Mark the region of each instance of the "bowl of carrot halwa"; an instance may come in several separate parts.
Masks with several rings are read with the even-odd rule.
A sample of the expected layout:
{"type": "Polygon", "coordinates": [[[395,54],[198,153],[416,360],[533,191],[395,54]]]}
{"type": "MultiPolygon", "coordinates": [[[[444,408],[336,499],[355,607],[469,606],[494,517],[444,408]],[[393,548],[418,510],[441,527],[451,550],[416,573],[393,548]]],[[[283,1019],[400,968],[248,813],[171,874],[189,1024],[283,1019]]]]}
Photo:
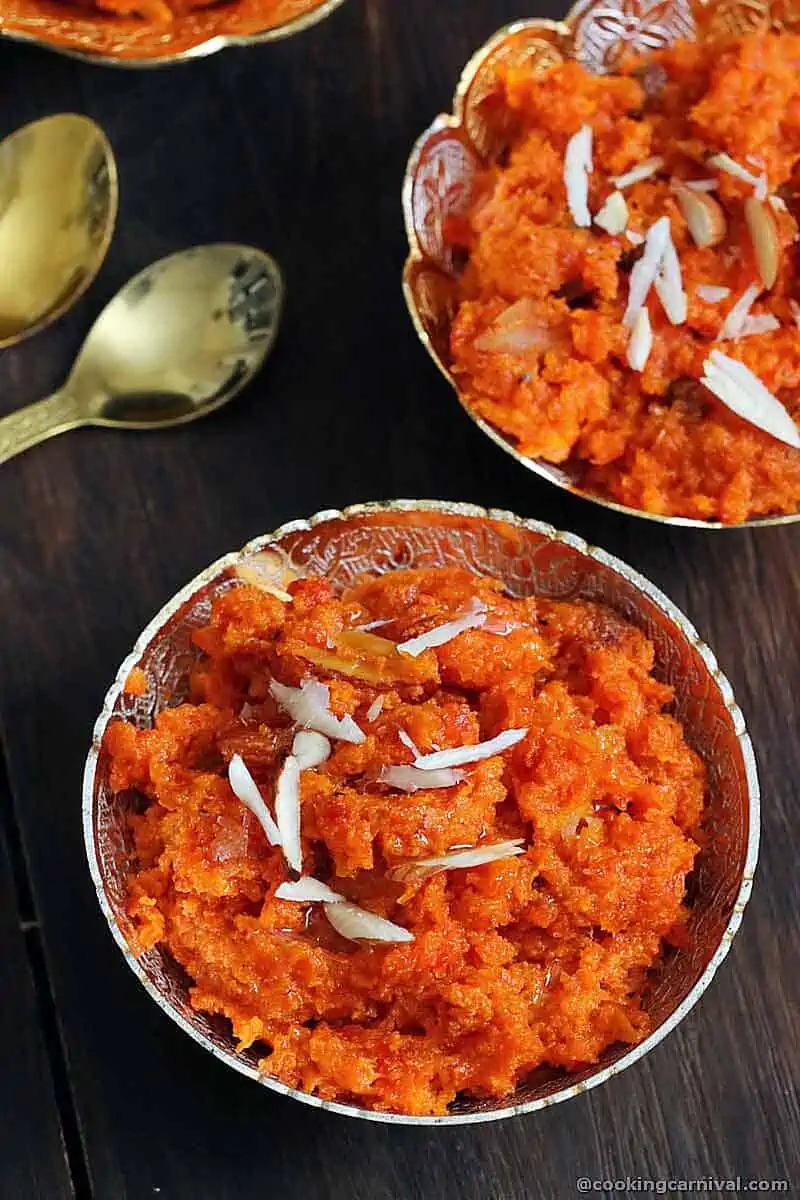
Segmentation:
{"type": "Polygon", "coordinates": [[[471,60],[456,91],[453,116],[438,117],[418,141],[409,162],[402,196],[410,250],[404,273],[404,292],[418,333],[470,416],[501,447],[548,481],[627,512],[680,524],[721,527],[797,520],[800,503],[800,73],[800,39],[786,14],[770,29],[768,8],[718,2],[692,6],[683,0],[635,8],[582,1],[563,23],[528,20],[501,31],[471,60]]]}
{"type": "Polygon", "coordinates": [[[150,0],[3,0],[0,16],[0,37],[31,42],[97,63],[131,67],[152,67],[207,56],[230,46],[251,45],[290,37],[318,23],[340,6],[341,0],[150,0]]]}
{"type": "Polygon", "coordinates": [[[292,523],[213,564],[172,599],[144,631],[116,677],[96,726],[84,778],[83,815],[87,855],[101,906],[127,962],[151,996],[182,1029],[229,1066],[273,1090],[346,1115],[423,1125],[488,1120],[539,1109],[595,1086],[640,1058],[679,1022],[704,991],[730,946],[750,891],[758,847],[758,786],[750,742],[729,685],[688,621],[657,589],[613,557],[540,523],[464,505],[403,501],[361,506],[292,523]]]}

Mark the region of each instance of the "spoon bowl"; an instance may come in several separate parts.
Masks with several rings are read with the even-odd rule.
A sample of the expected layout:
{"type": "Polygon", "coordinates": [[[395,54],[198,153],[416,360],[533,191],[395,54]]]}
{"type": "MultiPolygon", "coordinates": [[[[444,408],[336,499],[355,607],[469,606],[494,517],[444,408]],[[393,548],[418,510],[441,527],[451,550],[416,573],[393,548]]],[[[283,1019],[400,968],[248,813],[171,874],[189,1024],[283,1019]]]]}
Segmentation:
{"type": "Polygon", "coordinates": [[[118,179],[114,153],[103,131],[90,118],[74,113],[60,113],[21,127],[0,143],[0,271],[0,347],[8,347],[43,329],[70,308],[95,277],[106,256],[115,225],[118,205],[118,179]]]}
{"type": "Polygon", "coordinates": [[[185,424],[207,414],[231,400],[257,372],[275,341],[282,308],[284,287],[279,265],[263,251],[243,245],[215,244],[188,249],[158,261],[130,280],[104,309],[90,331],[65,384],[54,395],[0,420],[0,463],[51,436],[84,424],[138,430],[185,424]]]}
{"type": "Polygon", "coordinates": [[[261,250],[228,243],[191,248],[156,262],[131,280],[104,309],[92,328],[63,390],[79,399],[91,424],[141,429],[189,422],[228,402],[259,369],[276,335],[283,295],[282,277],[276,263],[261,250]]]}

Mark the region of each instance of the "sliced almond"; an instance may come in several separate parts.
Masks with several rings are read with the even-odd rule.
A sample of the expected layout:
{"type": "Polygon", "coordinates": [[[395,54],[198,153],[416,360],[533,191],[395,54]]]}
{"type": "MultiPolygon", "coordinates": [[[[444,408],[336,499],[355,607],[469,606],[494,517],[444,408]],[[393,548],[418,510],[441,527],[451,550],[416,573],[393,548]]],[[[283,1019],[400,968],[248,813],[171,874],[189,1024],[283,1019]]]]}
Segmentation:
{"type": "Polygon", "coordinates": [[[639,372],[643,371],[652,348],[653,340],[652,330],[647,307],[643,307],[636,312],[627,349],[627,357],[628,363],[632,370],[639,372]]]}
{"type": "Polygon", "coordinates": [[[273,595],[284,603],[292,602],[292,595],[286,590],[289,583],[298,578],[297,574],[290,568],[281,555],[274,551],[265,550],[249,557],[235,567],[234,574],[241,582],[256,587],[273,595]]]}
{"type": "Polygon", "coordinates": [[[366,631],[358,629],[344,631],[338,635],[338,643],[358,653],[370,656],[385,657],[393,655],[396,650],[396,644],[390,640],[366,631]]]}
{"type": "Polygon", "coordinates": [[[765,289],[774,287],[778,272],[780,255],[780,246],[777,225],[773,212],[765,202],[753,196],[747,199],[744,204],[744,212],[755,255],[758,271],[765,289]]]}
{"type": "Polygon", "coordinates": [[[800,449],[800,433],[792,417],[780,400],[767,389],[761,380],[740,361],[729,357],[713,349],[703,365],[704,375],[700,382],[737,415],[779,440],[796,449],[800,449]]]}
{"type": "Polygon", "coordinates": [[[566,148],[564,162],[564,180],[567,196],[568,207],[576,227],[590,227],[592,218],[588,206],[589,177],[593,169],[592,153],[593,133],[589,125],[584,124],[579,131],[570,138],[566,148]]]}
{"type": "Polygon", "coordinates": [[[659,172],[664,167],[664,159],[660,156],[653,156],[635,166],[623,174],[611,177],[611,181],[617,189],[621,190],[636,183],[651,177],[659,172]]]}
{"type": "Polygon", "coordinates": [[[608,197],[594,219],[595,223],[611,235],[618,235],[624,232],[628,219],[628,208],[624,197],[620,191],[614,191],[608,197]]]}
{"type": "Polygon", "coordinates": [[[766,199],[767,193],[767,180],[764,173],[758,176],[749,171],[725,152],[712,155],[706,159],[706,164],[722,171],[743,182],[750,184],[754,189],[756,196],[760,199],[766,199]]]}
{"type": "Polygon", "coordinates": [[[681,183],[676,183],[673,189],[679,206],[695,243],[700,248],[714,247],[723,240],[727,229],[727,223],[724,211],[716,199],[708,193],[695,190],[681,183]]]}

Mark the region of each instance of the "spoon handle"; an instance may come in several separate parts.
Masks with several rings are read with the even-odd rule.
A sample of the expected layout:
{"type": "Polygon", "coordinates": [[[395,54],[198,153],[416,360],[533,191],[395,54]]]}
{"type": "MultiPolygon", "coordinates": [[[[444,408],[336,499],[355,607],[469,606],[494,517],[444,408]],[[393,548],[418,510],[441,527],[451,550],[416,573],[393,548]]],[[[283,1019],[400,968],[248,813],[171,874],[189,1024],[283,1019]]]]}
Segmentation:
{"type": "Polygon", "coordinates": [[[27,406],[0,419],[0,464],[25,451],[43,440],[76,427],[84,422],[75,399],[65,391],[59,391],[44,399],[27,406]]]}

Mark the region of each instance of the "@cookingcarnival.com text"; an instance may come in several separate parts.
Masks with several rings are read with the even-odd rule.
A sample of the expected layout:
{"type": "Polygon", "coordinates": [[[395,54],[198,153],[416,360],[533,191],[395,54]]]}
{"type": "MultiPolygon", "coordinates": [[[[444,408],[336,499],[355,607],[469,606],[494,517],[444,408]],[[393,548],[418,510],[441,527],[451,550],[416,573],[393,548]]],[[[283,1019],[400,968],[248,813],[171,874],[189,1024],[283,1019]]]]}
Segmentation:
{"type": "Polygon", "coordinates": [[[710,1175],[693,1178],[648,1178],[640,1176],[628,1176],[617,1178],[595,1178],[584,1176],[576,1180],[577,1191],[581,1193],[653,1194],[658,1195],[686,1194],[715,1195],[722,1193],[788,1193],[790,1182],[786,1179],[775,1179],[734,1176],[722,1178],[710,1175]]]}

